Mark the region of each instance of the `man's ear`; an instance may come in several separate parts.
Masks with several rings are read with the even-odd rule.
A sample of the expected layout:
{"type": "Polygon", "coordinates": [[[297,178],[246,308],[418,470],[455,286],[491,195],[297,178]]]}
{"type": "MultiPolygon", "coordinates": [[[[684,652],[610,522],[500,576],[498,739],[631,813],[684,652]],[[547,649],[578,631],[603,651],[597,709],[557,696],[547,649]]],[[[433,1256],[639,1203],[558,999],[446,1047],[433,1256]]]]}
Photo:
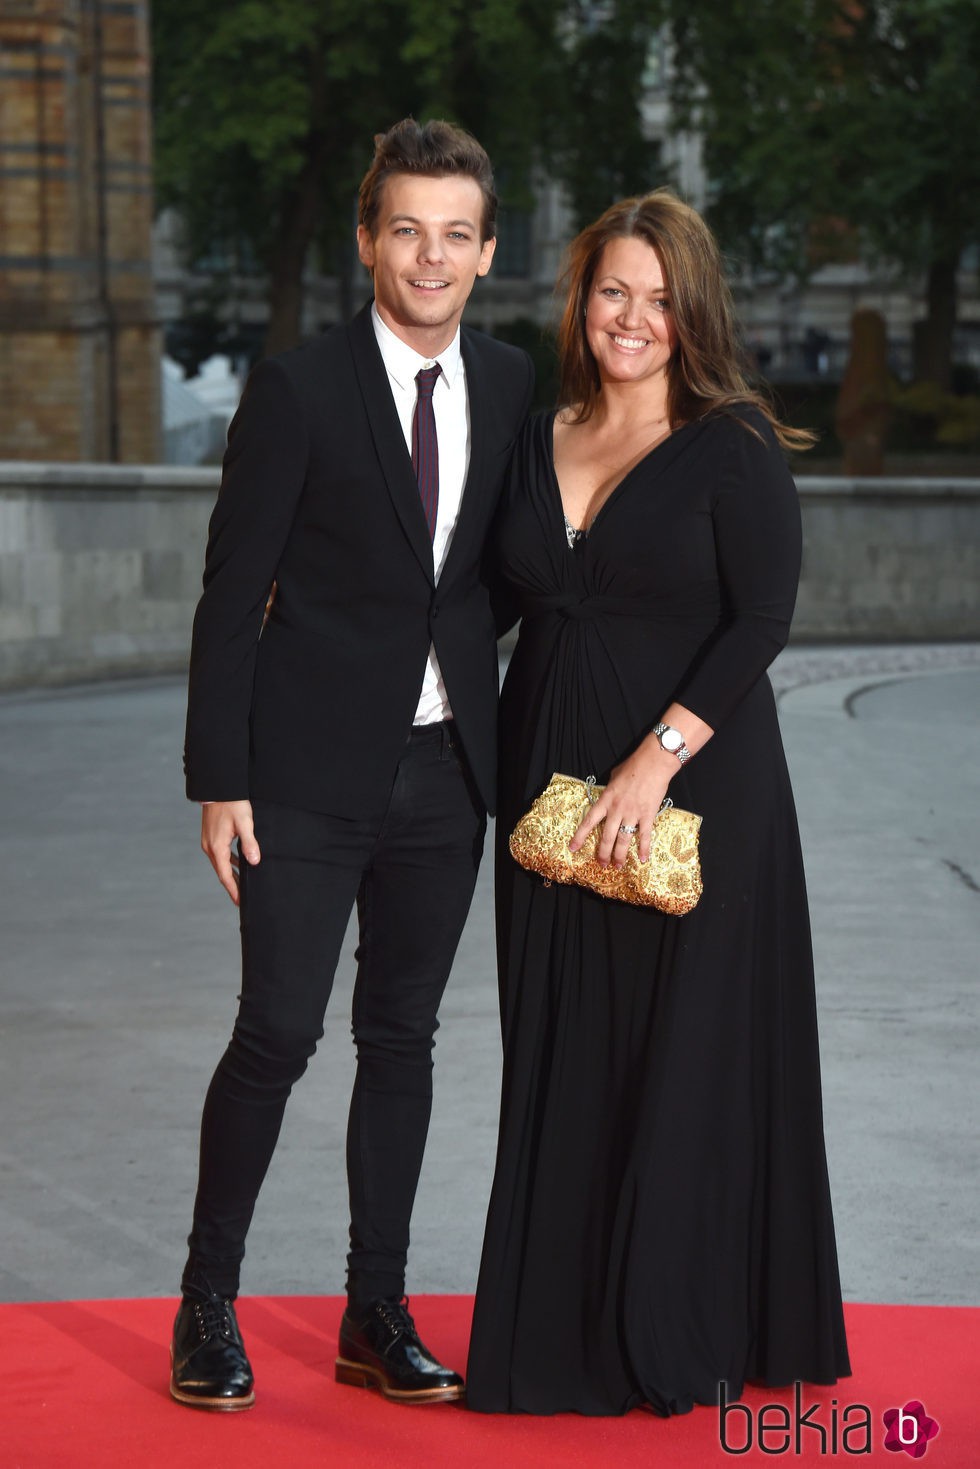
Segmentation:
{"type": "Polygon", "coordinates": [[[493,257],[496,245],[496,237],[491,237],[483,243],[481,250],[480,262],[477,269],[477,276],[485,276],[489,271],[493,257]]]}
{"type": "Polygon", "coordinates": [[[374,250],[372,237],[368,229],[363,225],[359,225],[357,229],[357,243],[359,259],[369,270],[373,270],[374,262],[374,250]]]}

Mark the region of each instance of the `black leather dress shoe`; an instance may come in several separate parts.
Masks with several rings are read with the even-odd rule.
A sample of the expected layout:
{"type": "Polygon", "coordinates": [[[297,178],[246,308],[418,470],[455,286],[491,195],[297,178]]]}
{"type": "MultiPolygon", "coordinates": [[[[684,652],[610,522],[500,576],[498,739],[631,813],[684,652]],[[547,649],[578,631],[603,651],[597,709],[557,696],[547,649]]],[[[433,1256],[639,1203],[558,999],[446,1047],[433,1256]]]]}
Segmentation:
{"type": "Polygon", "coordinates": [[[216,1411],[233,1411],[251,1407],[255,1400],[252,1371],[245,1351],[233,1304],[215,1294],[204,1300],[183,1300],[175,1320],[171,1352],[172,1367],[169,1392],[176,1401],[189,1406],[216,1411]]]}
{"type": "Polygon", "coordinates": [[[405,1301],[376,1300],[365,1319],[356,1323],[346,1310],[341,1323],[335,1373],[337,1382],[376,1389],[389,1399],[401,1402],[427,1403],[460,1399],[464,1392],[463,1379],[455,1372],[441,1365],[421,1342],[405,1301]]]}

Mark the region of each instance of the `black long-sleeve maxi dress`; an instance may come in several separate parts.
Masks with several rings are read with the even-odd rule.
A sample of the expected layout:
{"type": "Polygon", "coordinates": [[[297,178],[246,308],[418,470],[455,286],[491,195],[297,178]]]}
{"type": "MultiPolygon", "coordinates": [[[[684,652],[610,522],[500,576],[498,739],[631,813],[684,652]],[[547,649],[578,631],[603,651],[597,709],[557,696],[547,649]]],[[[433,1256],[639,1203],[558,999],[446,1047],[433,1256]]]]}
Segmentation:
{"type": "Polygon", "coordinates": [[[643,1402],[665,1415],[717,1400],[721,1379],[731,1399],[747,1380],[832,1382],[849,1371],[824,1147],[810,930],[796,816],[766,667],[786,641],[799,575],[801,532],[796,490],[771,429],[754,408],[688,423],[652,450],[618,485],[574,550],[569,547],[553,462],[551,413],[531,420],[516,451],[498,542],[505,574],[519,600],[522,621],[501,704],[502,769],[497,831],[497,919],[504,1057],[499,1147],[478,1289],[468,1371],[468,1403],[479,1411],[617,1414],[643,1402]],[[694,912],[680,919],[543,882],[515,865],[506,847],[508,831],[555,771],[604,781],[676,699],[713,727],[715,736],[670,782],[674,803],[702,814],[703,898],[694,912]]]}

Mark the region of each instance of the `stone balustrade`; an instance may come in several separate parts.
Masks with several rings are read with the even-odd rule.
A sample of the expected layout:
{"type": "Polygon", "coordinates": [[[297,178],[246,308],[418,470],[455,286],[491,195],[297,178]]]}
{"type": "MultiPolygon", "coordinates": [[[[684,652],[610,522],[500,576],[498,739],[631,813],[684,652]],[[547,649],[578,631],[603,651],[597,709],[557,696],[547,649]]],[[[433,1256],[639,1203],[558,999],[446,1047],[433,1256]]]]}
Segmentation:
{"type": "MultiPolygon", "coordinates": [[[[186,666],[191,620],[199,592],[207,523],[218,484],[218,469],[0,462],[0,688],[13,688],[128,675],[180,671],[186,666]]],[[[793,634],[795,643],[980,639],[980,479],[853,479],[802,477],[798,480],[804,519],[803,573],[793,634]]]]}

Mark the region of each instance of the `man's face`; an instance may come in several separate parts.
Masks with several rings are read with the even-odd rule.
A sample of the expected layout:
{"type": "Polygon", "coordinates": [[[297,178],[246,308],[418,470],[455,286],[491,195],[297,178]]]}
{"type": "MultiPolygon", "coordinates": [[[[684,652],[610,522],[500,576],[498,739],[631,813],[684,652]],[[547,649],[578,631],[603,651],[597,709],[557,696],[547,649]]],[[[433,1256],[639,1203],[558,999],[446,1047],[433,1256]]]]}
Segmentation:
{"type": "Polygon", "coordinates": [[[480,243],[483,197],[479,184],[468,176],[429,177],[395,173],[384,182],[374,235],[361,225],[357,234],[360,261],[372,271],[376,305],[382,320],[404,341],[426,356],[433,356],[452,340],[476,277],[487,275],[494,252],[495,239],[480,243]]]}

